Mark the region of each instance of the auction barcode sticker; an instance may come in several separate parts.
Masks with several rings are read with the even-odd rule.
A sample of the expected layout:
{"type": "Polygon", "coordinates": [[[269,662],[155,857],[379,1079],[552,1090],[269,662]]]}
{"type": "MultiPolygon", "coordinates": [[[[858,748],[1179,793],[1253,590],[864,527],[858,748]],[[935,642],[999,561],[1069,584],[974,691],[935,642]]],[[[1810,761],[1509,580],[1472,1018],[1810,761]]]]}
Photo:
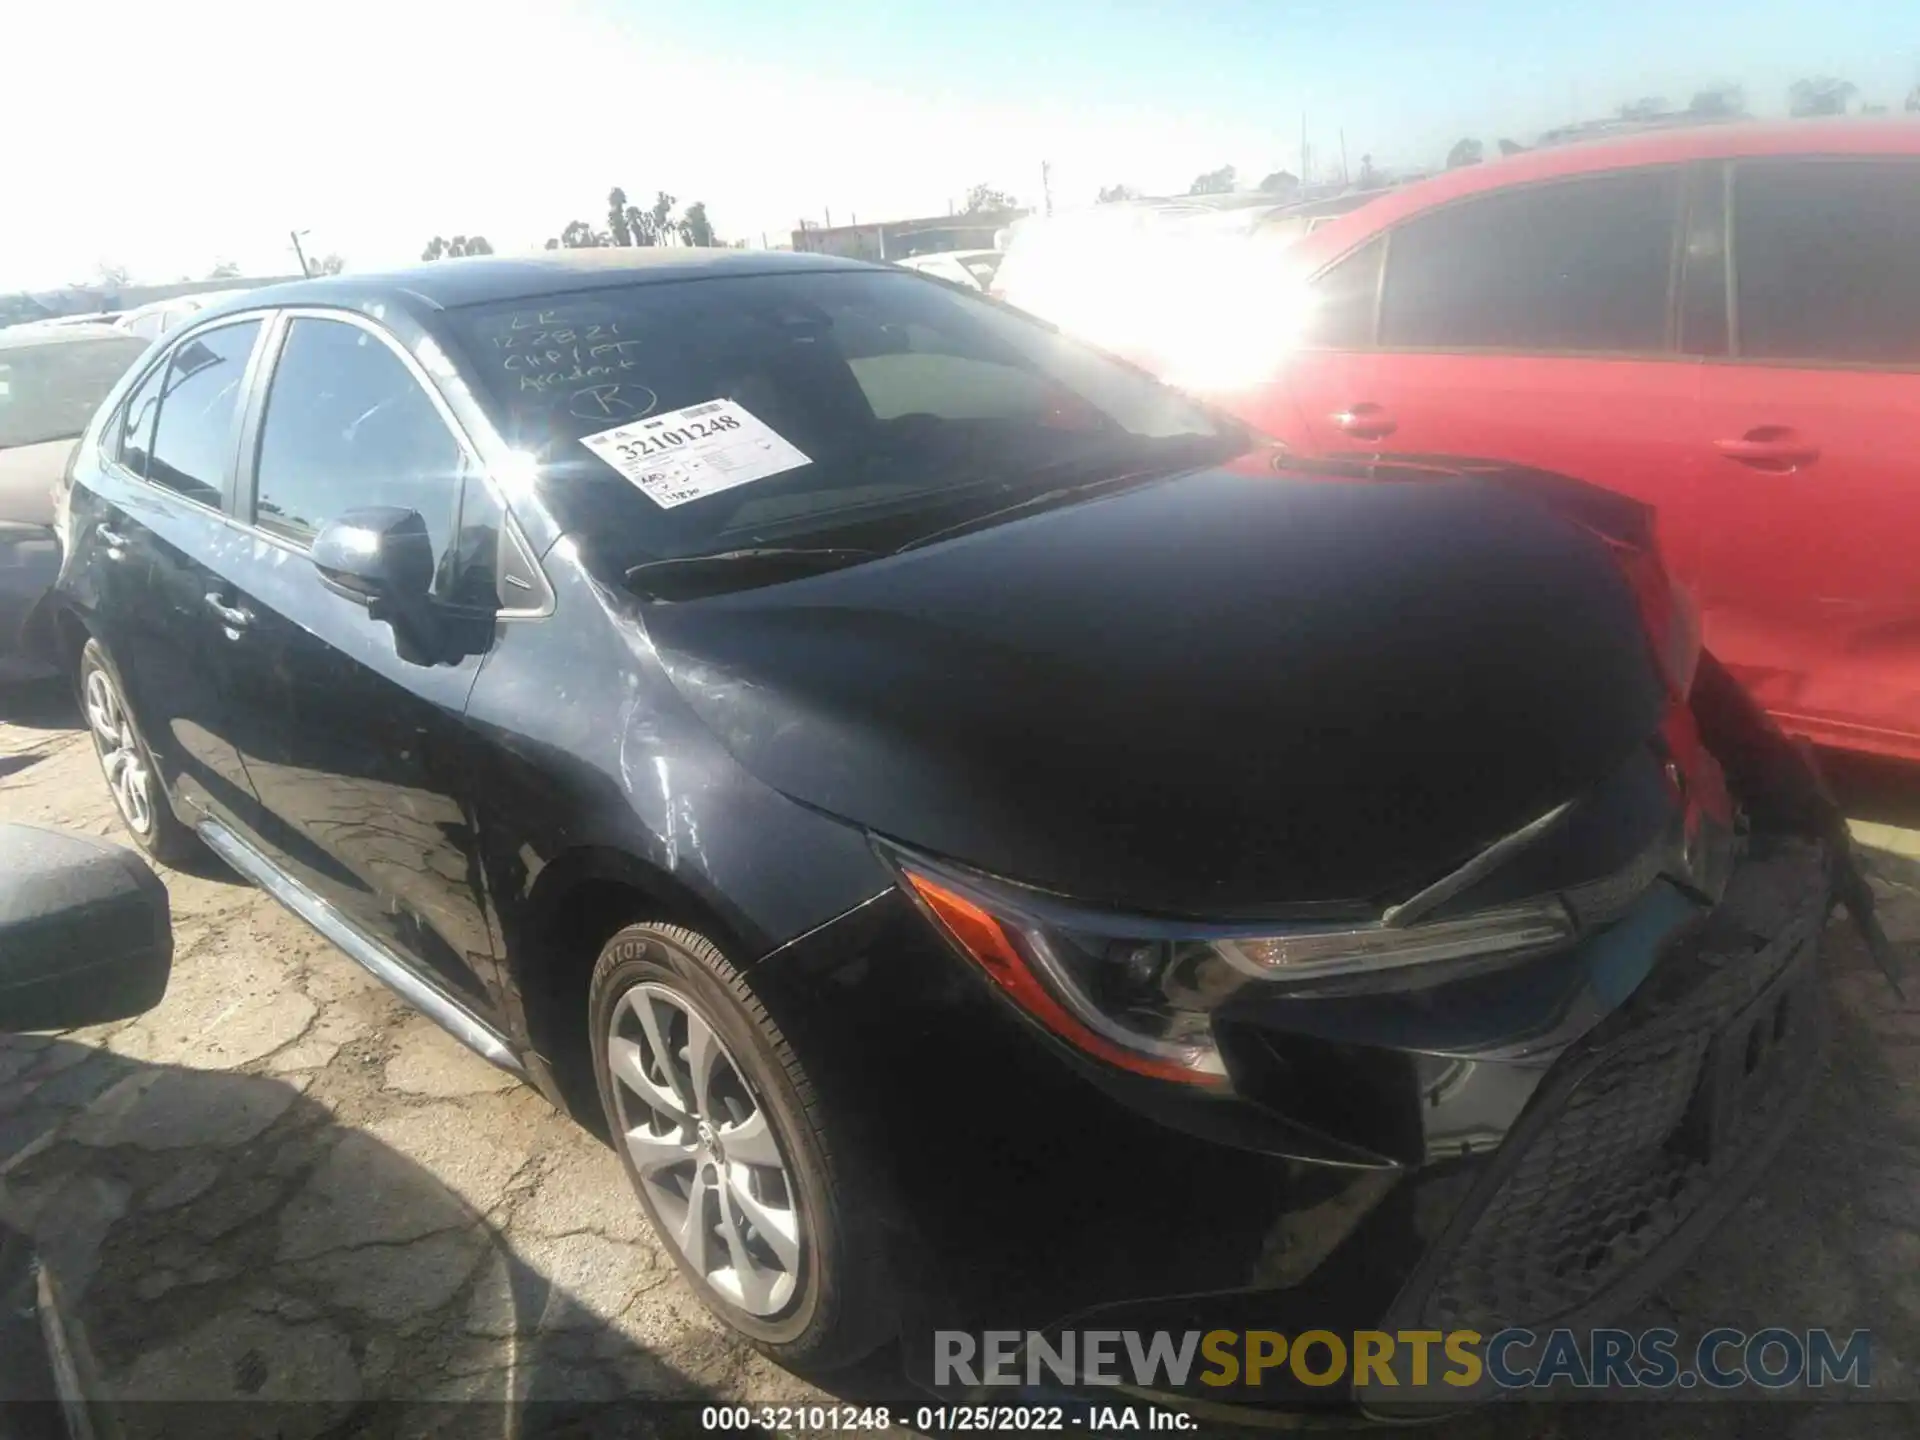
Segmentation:
{"type": "Polygon", "coordinates": [[[734,400],[720,399],[646,418],[582,437],[580,442],[625,477],[662,508],[673,507],[811,463],[810,458],[734,400]]]}

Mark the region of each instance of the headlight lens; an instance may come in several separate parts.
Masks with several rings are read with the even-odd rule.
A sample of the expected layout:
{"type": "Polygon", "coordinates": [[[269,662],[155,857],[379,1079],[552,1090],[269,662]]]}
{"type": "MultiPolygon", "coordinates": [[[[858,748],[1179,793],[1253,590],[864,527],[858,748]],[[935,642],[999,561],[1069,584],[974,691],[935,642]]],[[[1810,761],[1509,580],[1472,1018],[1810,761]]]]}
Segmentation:
{"type": "Polygon", "coordinates": [[[1286,933],[1197,939],[1103,934],[1039,917],[964,877],[905,861],[901,868],[912,892],[954,943],[1032,1018],[1088,1054],[1139,1074],[1205,1086],[1224,1085],[1227,1071],[1213,1034],[1213,1015],[1223,1003],[1249,985],[1304,981],[1474,957],[1511,957],[1564,944],[1576,936],[1575,922],[1558,898],[1510,906],[1467,917],[1405,926],[1305,927],[1286,933]]]}

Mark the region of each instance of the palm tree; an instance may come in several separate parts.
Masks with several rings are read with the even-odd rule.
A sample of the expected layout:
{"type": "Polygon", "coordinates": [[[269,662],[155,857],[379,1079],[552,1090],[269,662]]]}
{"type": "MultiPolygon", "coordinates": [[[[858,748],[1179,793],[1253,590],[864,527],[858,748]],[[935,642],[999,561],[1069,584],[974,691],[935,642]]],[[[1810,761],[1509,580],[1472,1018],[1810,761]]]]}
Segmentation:
{"type": "Polygon", "coordinates": [[[1791,117],[1800,118],[1846,114],[1849,100],[1858,95],[1858,87],[1854,83],[1832,77],[1818,77],[1798,80],[1789,89],[1789,105],[1791,117]]]}

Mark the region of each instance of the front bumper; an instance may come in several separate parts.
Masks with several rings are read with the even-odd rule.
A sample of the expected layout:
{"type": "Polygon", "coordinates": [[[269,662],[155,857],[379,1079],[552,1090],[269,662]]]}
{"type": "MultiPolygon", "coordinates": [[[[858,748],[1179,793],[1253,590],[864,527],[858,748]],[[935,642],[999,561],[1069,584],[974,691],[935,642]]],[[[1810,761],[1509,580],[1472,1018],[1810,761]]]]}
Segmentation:
{"type": "MultiPolygon", "coordinates": [[[[1268,1070],[1234,1099],[1170,1094],[1180,1088],[1068,1064],[977,982],[904,901],[883,900],[760,969],[756,984],[809,992],[791,1013],[835,1013],[848,1105],[872,1127],[870,1153],[896,1182],[897,1265],[926,1303],[904,1326],[909,1373],[932,1386],[933,1331],[1241,1331],[1478,1330],[1592,1324],[1622,1314],[1687,1255],[1785,1133],[1817,1069],[1822,1026],[1817,949],[1832,902],[1832,855],[1814,839],[1761,835],[1711,912],[1659,882],[1636,911],[1572,955],[1420,994],[1311,1002],[1269,1023],[1268,1070]],[[846,1006],[819,1006],[821,989],[839,986],[846,1006]]],[[[1382,1414],[1420,1413],[1435,1395],[1312,1390],[1273,1370],[1259,1387],[1189,1384],[1151,1392],[1179,1404],[1287,1410],[1354,1402],[1382,1414]]]]}
{"type": "MultiPolygon", "coordinates": [[[[1621,1317],[1682,1263],[1770,1158],[1799,1114],[1819,1068],[1827,1027],[1818,960],[1830,900],[1828,856],[1814,844],[1793,844],[1746,865],[1702,931],[1662,956],[1648,982],[1626,1006],[1555,1061],[1518,1122],[1463,1198],[1453,1218],[1401,1289],[1379,1327],[1384,1331],[1586,1328],[1621,1317]]],[[[1419,1414],[1439,1396],[1456,1403],[1491,1393],[1485,1381],[1465,1392],[1436,1385],[1424,1396],[1374,1386],[1355,1392],[1360,1404],[1382,1417],[1419,1414]]]]}

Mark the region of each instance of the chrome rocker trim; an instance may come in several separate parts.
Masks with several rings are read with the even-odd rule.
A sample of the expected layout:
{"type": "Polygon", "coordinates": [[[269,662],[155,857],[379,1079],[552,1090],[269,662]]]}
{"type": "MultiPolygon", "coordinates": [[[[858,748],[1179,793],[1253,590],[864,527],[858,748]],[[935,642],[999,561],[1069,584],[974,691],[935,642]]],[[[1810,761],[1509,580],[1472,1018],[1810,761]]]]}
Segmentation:
{"type": "Polygon", "coordinates": [[[427,981],[384,946],[365,935],[326,901],[281,871],[217,820],[202,818],[195,829],[217,855],[307,923],[375,977],[480,1056],[509,1073],[524,1078],[526,1070],[502,1036],[460,1004],[427,981]]]}

